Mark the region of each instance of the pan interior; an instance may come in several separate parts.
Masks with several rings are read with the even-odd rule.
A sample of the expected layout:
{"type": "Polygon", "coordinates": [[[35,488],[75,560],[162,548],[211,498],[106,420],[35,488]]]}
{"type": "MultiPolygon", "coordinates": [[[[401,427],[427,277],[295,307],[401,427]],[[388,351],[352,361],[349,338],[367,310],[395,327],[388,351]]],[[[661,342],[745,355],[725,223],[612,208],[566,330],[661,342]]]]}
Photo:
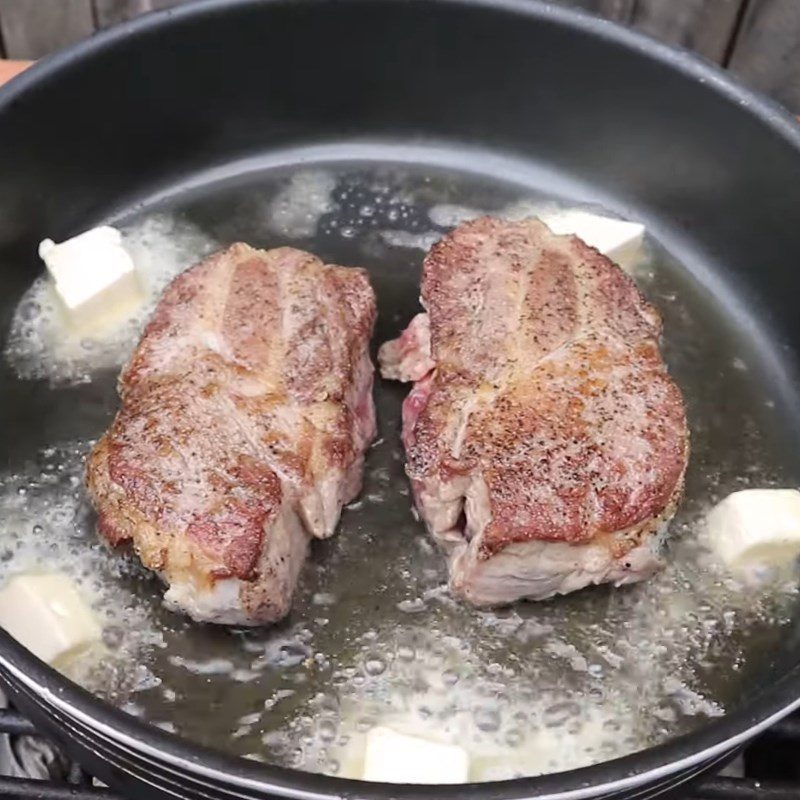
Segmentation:
{"type": "MultiPolygon", "coordinates": [[[[377,380],[378,438],[369,453],[362,496],[344,511],[338,535],[313,545],[289,619],[272,629],[244,630],[194,624],[160,607],[161,586],[126,554],[112,554],[96,542],[81,483],[83,456],[116,411],[115,379],[141,320],[105,342],[60,337],[47,294],[20,265],[9,265],[20,282],[2,301],[8,332],[4,358],[3,451],[10,454],[0,485],[0,577],[32,568],[54,567],[76,577],[105,622],[105,649],[68,666],[68,673],[110,702],[188,739],[255,759],[339,775],[358,776],[365,731],[377,724],[459,743],[471,752],[473,780],[484,780],[565,770],[636,751],[701,726],[758,689],[797,621],[795,583],[782,579],[758,587],[742,585],[720,567],[705,544],[701,518],[712,503],[736,488],[797,485],[800,471],[779,344],[770,340],[733,286],[702,261],[677,257],[665,227],[660,242],[651,237],[633,277],[664,317],[664,354],[688,404],[693,446],[685,498],[671,529],[667,570],[647,583],[618,590],[603,587],[494,612],[478,612],[453,601],[446,592],[444,563],[412,513],[399,438],[400,405],[407,387],[377,380]]],[[[480,211],[525,217],[549,204],[581,205],[599,199],[585,188],[535,170],[512,177],[474,163],[459,166],[431,157],[426,163],[314,159],[269,165],[240,175],[211,175],[158,193],[113,216],[154,289],[212,249],[240,239],[261,247],[290,245],[310,250],[329,262],[367,267],[378,296],[377,344],[397,334],[418,309],[419,270],[425,249],[453,224],[480,211]]]]}

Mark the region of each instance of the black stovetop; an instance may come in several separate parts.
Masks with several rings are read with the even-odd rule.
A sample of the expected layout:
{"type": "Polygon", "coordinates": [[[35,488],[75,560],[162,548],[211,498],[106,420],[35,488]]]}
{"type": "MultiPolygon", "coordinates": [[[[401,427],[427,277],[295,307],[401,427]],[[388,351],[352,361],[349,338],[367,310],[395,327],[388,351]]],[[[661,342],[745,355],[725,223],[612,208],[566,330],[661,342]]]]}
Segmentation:
{"type": "MultiPolygon", "coordinates": [[[[687,791],[684,800],[800,800],[800,712],[777,723],[746,747],[740,755],[720,775],[702,780],[687,791]]],[[[37,780],[0,775],[0,797],[4,800],[127,800],[121,795],[96,785],[91,776],[77,765],[73,765],[62,781],[37,780]]],[[[36,735],[36,728],[16,711],[0,708],[0,735],[36,735]]]]}

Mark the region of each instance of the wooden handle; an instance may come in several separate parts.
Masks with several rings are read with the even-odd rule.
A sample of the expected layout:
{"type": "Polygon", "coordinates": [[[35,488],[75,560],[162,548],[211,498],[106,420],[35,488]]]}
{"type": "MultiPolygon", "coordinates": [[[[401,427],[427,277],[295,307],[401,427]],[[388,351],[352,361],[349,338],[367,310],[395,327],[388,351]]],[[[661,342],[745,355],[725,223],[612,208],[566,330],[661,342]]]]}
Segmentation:
{"type": "Polygon", "coordinates": [[[0,84],[2,84],[9,80],[29,66],[33,62],[26,61],[4,60],[0,59],[0,84]]]}

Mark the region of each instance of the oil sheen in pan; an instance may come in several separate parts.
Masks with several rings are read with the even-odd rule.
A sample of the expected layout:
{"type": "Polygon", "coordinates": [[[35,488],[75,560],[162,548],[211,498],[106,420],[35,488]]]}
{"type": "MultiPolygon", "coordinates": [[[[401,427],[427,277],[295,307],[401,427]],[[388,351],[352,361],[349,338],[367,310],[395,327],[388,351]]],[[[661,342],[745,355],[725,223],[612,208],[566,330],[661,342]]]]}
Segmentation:
{"type": "MultiPolygon", "coordinates": [[[[780,446],[782,422],[749,343],[720,304],[669,254],[652,243],[634,277],[665,317],[665,357],[688,399],[693,451],[684,502],[672,528],[668,569],[648,583],[620,590],[603,588],[496,612],[478,612],[452,601],[445,590],[443,561],[412,514],[399,437],[399,410],[406,388],[379,381],[375,390],[381,431],[369,454],[363,495],[345,511],[338,535],[313,547],[290,618],[274,628],[251,631],[196,625],[161,609],[159,584],[125,555],[109,555],[96,541],[80,483],[82,455],[106,425],[116,405],[114,382],[142,316],[111,342],[69,342],[50,347],[55,325],[39,285],[18,309],[6,350],[12,393],[34,378],[50,383],[45,415],[52,415],[62,439],[16,450],[14,469],[0,484],[3,533],[0,578],[35,564],[61,569],[81,579],[107,626],[107,653],[72,666],[76,679],[130,712],[197,741],[249,757],[328,773],[358,776],[365,732],[376,723],[460,744],[470,750],[474,781],[562,770],[622,755],[694,728],[732,705],[795,615],[796,595],[793,583],[746,590],[716,565],[705,545],[700,519],[710,504],[731,490],[749,486],[796,485],[797,466],[780,446]]],[[[168,277],[219,244],[241,239],[263,247],[292,243],[332,261],[369,267],[380,302],[376,343],[394,335],[417,309],[419,268],[424,250],[450,225],[481,210],[521,216],[536,211],[546,200],[516,186],[453,172],[404,167],[357,169],[352,166],[269,172],[245,184],[202,193],[168,209],[151,209],[124,222],[127,241],[148,275],[152,302],[168,277]]]]}

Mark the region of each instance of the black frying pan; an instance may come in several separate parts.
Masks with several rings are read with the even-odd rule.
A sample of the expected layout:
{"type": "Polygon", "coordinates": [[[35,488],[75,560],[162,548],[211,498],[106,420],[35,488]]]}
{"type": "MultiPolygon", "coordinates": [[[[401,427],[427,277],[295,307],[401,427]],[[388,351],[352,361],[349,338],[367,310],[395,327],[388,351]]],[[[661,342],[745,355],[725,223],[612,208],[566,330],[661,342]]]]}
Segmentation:
{"type": "MultiPolygon", "coordinates": [[[[519,637],[519,626],[558,628],[560,647],[636,642],[625,626],[666,609],[673,622],[643,628],[628,661],[641,669],[610,679],[625,703],[641,693],[641,708],[630,707],[649,735],[610,757],[660,742],[639,752],[559,774],[451,788],[370,785],[232,758],[255,748],[280,763],[291,763],[280,742],[260,739],[296,717],[328,714],[308,699],[334,685],[336,666],[363,657],[373,629],[394,634],[392,659],[411,643],[424,650],[433,635],[462,634],[475,643],[500,641],[496,628],[436,593],[438,561],[409,512],[396,439],[402,387],[378,387],[382,442],[370,456],[364,505],[346,512],[338,538],[314,552],[287,625],[250,634],[191,625],[158,608],[159,587],[130,566],[113,572],[130,605],[162,633],[165,645],[141,654],[161,688],[104,687],[107,703],[46,667],[3,634],[0,638],[0,671],[21,707],[107,782],[139,797],[199,797],[528,797],[653,796],[721,763],[746,740],[799,703],[798,620],[792,597],[745,599],[711,591],[713,568],[693,545],[698,520],[712,499],[744,484],[796,485],[800,476],[796,304],[800,280],[800,134],[788,116],[694,59],[602,22],[532,2],[358,0],[267,2],[209,0],[124,25],[38,65],[0,92],[0,262],[3,266],[2,330],[11,329],[19,301],[37,273],[35,246],[45,235],[60,240],[101,221],[114,221],[136,238],[142,218],[170,213],[167,236],[201,230],[205,244],[243,238],[257,245],[298,244],[332,261],[369,267],[379,298],[378,342],[396,333],[415,311],[421,246],[444,229],[442,204],[501,212],[518,201],[593,204],[648,224],[650,257],[637,277],[666,318],[666,358],[688,398],[694,454],[667,578],[633,591],[596,590],[499,614],[501,630],[511,630],[493,672],[514,689],[528,732],[547,723],[528,712],[543,691],[562,690],[581,708],[592,704],[577,675],[562,685],[543,672],[525,688],[525,663],[533,663],[553,640],[519,637]],[[266,224],[277,197],[300,172],[333,181],[309,231],[266,224]],[[665,663],[719,708],[653,724],[660,714],[665,663]],[[272,661],[253,678],[231,679],[244,653],[264,653],[283,635],[297,646],[296,627],[322,617],[309,652],[272,661]],[[258,721],[234,741],[230,722],[260,704],[258,721]],[[262,707],[285,684],[298,684],[288,709],[262,707]],[[705,638],[697,633],[711,617],[742,622],[705,638]],[[691,604],[682,630],[668,611],[675,596],[691,604]],[[173,736],[113,707],[126,707],[184,734],[173,736]],[[226,674],[187,668],[213,659],[232,661],[226,674]],[[417,595],[425,596],[423,616],[407,621],[417,595]],[[698,616],[697,598],[720,603],[698,616]],[[165,705],[164,687],[183,693],[165,705]],[[661,651],[646,650],[652,631],[661,651]]],[[[22,487],[31,468],[68,479],[79,468],[79,452],[107,423],[115,407],[114,368],[98,369],[87,383],[57,384],[9,356],[3,361],[0,444],[7,470],[2,486],[22,487]],[[68,442],[78,457],[59,460],[68,442]]],[[[62,479],[41,478],[22,501],[2,507],[17,520],[37,516],[43,489],[62,479]]],[[[74,526],[76,547],[91,547],[91,519],[76,499],[74,526]]],[[[392,668],[373,666],[365,684],[379,690],[392,668]]],[[[569,672],[555,648],[554,671],[569,672]]],[[[100,555],[94,566],[127,563],[100,555]]]]}

